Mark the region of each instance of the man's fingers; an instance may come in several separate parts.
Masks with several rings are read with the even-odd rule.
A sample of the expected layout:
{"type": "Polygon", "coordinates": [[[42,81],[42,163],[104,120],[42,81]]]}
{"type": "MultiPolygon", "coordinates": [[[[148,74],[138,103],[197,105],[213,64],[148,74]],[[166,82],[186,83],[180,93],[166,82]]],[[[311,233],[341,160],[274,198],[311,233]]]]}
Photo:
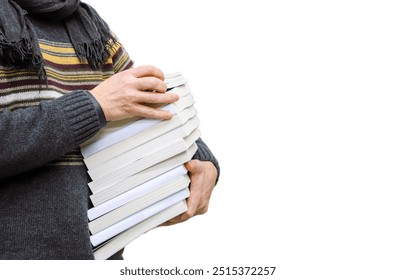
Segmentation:
{"type": "Polygon", "coordinates": [[[179,97],[178,95],[170,93],[164,93],[146,92],[141,92],[138,96],[138,103],[143,104],[143,103],[160,104],[166,104],[173,103],[177,101],[178,101],[179,97]]]}
{"type": "Polygon", "coordinates": [[[160,119],[167,120],[172,118],[172,113],[168,111],[157,109],[142,105],[135,105],[133,109],[134,114],[136,114],[143,117],[155,119],[160,119]]]}
{"type": "Polygon", "coordinates": [[[162,224],[162,225],[167,226],[177,224],[185,221],[189,218],[185,217],[185,213],[184,213],[180,215],[175,217],[176,218],[173,218],[162,224]]]}
{"type": "Polygon", "coordinates": [[[191,160],[186,163],[185,164],[186,169],[191,173],[193,174],[197,173],[200,169],[201,168],[200,163],[200,161],[196,160],[191,160]]]}
{"type": "Polygon", "coordinates": [[[134,87],[135,85],[137,89],[144,91],[154,91],[162,93],[165,93],[167,89],[165,82],[156,77],[143,77],[138,79],[134,80],[134,87]]]}
{"type": "Polygon", "coordinates": [[[197,212],[199,206],[200,200],[199,194],[197,192],[191,191],[190,197],[188,197],[187,202],[187,206],[188,210],[184,213],[181,215],[184,215],[185,218],[188,219],[194,216],[197,212]]]}
{"type": "Polygon", "coordinates": [[[165,78],[165,77],[162,71],[156,67],[149,65],[145,65],[147,66],[141,66],[134,68],[130,70],[132,75],[133,75],[137,78],[148,77],[155,77],[161,80],[164,80],[165,78]]]}
{"type": "Polygon", "coordinates": [[[187,200],[187,205],[188,209],[186,212],[179,215],[171,219],[163,224],[165,226],[173,225],[179,223],[186,221],[191,218],[197,214],[201,214],[202,213],[198,213],[198,209],[200,201],[199,197],[197,197],[197,193],[192,192],[190,196],[187,200]]]}

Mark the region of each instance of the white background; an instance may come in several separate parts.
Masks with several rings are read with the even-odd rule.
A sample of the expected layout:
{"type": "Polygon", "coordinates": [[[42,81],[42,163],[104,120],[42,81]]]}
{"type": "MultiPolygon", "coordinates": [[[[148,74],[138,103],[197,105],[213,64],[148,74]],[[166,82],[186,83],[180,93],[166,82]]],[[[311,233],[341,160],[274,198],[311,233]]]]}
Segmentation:
{"type": "MultiPolygon", "coordinates": [[[[161,267],[203,268],[210,271],[215,266],[277,266],[275,275],[263,279],[395,279],[396,243],[395,219],[396,121],[396,18],[394,1],[353,1],[349,0],[317,1],[232,1],[191,1],[171,0],[121,1],[89,0],[120,38],[136,65],[153,64],[167,72],[181,71],[188,79],[196,101],[204,140],[212,150],[221,164],[221,178],[213,194],[208,213],[176,226],[156,229],[133,241],[125,250],[125,262],[101,262],[94,275],[97,279],[114,278],[123,266],[154,268],[161,267]]],[[[207,276],[202,279],[258,279],[264,277],[215,277],[207,276]]],[[[157,276],[134,279],[162,279],[157,276]]]]}
{"type": "Polygon", "coordinates": [[[168,72],[180,70],[189,80],[199,113],[203,138],[218,158],[222,169],[220,181],[214,192],[208,213],[177,226],[153,230],[131,243],[125,253],[126,264],[132,267],[142,266],[153,267],[163,265],[210,269],[214,266],[278,266],[274,279],[395,279],[396,232],[395,227],[396,120],[396,28],[395,5],[390,1],[207,1],[156,0],[142,1],[93,1],[88,1],[99,11],[122,41],[136,65],[153,64],[168,72]]]}

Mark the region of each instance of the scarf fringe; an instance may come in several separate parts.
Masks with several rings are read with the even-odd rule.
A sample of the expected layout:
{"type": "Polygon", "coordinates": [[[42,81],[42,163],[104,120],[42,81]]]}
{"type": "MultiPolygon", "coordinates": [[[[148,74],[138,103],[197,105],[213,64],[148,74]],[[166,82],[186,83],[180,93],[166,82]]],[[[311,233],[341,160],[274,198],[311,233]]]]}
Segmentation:
{"type": "Polygon", "coordinates": [[[28,70],[36,72],[39,79],[42,81],[46,80],[46,73],[44,67],[44,60],[40,52],[36,54],[30,40],[27,38],[22,38],[21,40],[14,42],[7,40],[4,36],[0,36],[0,52],[2,57],[6,57],[8,65],[19,65],[24,66],[28,68],[28,70]]]}
{"type": "Polygon", "coordinates": [[[90,66],[97,70],[100,66],[105,64],[111,56],[111,52],[116,42],[114,38],[113,38],[106,42],[100,39],[94,40],[90,43],[82,43],[77,45],[76,50],[77,55],[81,62],[88,62],[90,66]]]}

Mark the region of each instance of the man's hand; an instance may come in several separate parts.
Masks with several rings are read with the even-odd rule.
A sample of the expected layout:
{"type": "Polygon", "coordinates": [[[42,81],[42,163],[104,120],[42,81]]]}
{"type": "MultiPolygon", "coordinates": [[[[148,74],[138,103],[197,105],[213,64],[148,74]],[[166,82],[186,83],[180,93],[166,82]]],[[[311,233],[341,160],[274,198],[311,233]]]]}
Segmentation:
{"type": "Polygon", "coordinates": [[[150,107],[150,104],[161,104],[174,103],[179,99],[178,95],[169,93],[164,94],[167,89],[162,71],[155,67],[151,66],[142,66],[135,68],[126,70],[116,74],[107,79],[91,90],[92,95],[96,98],[103,111],[107,121],[113,121],[137,116],[160,119],[169,119],[173,116],[170,112],[150,107]]]}
{"type": "Polygon", "coordinates": [[[186,168],[189,172],[190,177],[191,181],[190,186],[190,196],[187,200],[188,211],[164,223],[165,226],[171,225],[183,222],[187,220],[196,215],[203,214],[207,212],[211,195],[216,182],[217,174],[217,170],[212,162],[206,161],[192,160],[185,164],[186,168]]]}

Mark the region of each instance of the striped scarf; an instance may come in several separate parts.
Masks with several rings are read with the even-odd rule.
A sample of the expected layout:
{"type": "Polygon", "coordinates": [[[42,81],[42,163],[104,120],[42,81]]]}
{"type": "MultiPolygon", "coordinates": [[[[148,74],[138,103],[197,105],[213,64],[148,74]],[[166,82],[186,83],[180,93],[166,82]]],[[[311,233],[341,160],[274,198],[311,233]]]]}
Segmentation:
{"type": "Polygon", "coordinates": [[[93,8],[88,5],[77,0],[0,0],[0,60],[4,60],[6,64],[25,67],[30,70],[34,70],[41,82],[46,80],[46,74],[44,68],[44,60],[38,43],[38,39],[33,26],[28,17],[28,15],[52,21],[62,21],[68,32],[71,41],[81,61],[86,61],[90,64],[92,68],[96,69],[106,62],[110,54],[110,50],[114,42],[109,28],[93,8]]]}

